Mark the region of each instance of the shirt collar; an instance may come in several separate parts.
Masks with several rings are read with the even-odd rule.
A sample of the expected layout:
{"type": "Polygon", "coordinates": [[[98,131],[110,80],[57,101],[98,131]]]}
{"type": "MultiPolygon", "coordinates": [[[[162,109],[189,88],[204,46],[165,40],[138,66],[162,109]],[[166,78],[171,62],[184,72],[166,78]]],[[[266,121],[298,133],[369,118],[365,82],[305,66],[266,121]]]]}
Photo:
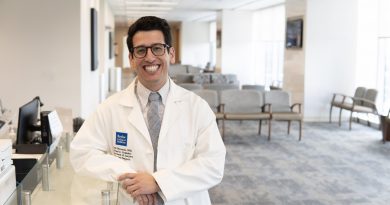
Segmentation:
{"type": "MultiPolygon", "coordinates": [[[[152,91],[151,91],[148,89],[137,80],[137,92],[139,99],[140,97],[140,102],[143,108],[145,108],[148,102],[148,100],[149,96],[152,91]]],[[[164,85],[158,92],[161,96],[162,98],[162,102],[165,107],[166,103],[170,88],[170,78],[168,78],[168,79],[164,85]]]]}

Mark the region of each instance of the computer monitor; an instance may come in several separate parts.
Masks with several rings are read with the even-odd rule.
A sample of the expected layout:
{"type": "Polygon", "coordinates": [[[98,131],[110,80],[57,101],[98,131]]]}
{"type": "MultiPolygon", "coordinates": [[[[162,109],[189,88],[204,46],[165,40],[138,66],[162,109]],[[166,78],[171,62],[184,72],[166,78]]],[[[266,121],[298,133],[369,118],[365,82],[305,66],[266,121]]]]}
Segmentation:
{"type": "Polygon", "coordinates": [[[39,97],[37,97],[32,100],[19,108],[19,115],[18,122],[17,135],[16,144],[31,144],[34,139],[34,132],[36,131],[40,131],[40,127],[38,124],[38,115],[40,103],[39,97]]]}

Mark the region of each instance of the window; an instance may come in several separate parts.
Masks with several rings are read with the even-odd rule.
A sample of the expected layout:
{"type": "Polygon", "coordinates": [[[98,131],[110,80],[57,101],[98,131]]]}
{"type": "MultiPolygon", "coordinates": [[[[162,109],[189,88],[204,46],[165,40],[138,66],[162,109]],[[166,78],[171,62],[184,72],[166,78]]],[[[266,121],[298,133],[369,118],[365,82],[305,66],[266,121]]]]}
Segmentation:
{"type": "Polygon", "coordinates": [[[377,86],[378,90],[378,99],[377,103],[378,105],[379,111],[386,112],[390,109],[390,37],[380,37],[378,40],[378,82],[377,86]]]}
{"type": "Polygon", "coordinates": [[[255,84],[262,84],[267,87],[271,85],[282,86],[283,76],[284,53],[285,31],[285,8],[284,4],[279,6],[273,7],[257,11],[254,15],[254,33],[253,31],[254,39],[253,50],[256,57],[254,60],[254,64],[256,68],[255,79],[255,84]]]}

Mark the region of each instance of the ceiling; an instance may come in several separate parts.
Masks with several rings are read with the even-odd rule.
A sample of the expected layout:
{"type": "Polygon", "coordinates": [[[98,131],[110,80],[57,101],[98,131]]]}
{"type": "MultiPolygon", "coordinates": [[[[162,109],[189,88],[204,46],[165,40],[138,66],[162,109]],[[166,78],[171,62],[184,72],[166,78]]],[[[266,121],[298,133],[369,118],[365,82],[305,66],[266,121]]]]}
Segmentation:
{"type": "Polygon", "coordinates": [[[109,5],[115,16],[115,21],[118,23],[127,23],[142,16],[149,15],[155,15],[166,19],[169,21],[211,21],[216,20],[218,11],[225,10],[257,10],[284,3],[285,0],[107,0],[109,5]]]}

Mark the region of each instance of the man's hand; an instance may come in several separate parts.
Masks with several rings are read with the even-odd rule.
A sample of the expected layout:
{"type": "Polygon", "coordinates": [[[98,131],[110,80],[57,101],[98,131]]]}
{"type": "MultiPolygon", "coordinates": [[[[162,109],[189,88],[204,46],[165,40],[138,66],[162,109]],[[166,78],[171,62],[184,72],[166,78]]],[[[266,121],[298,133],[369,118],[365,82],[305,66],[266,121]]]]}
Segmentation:
{"type": "Polygon", "coordinates": [[[139,199],[137,198],[141,195],[148,195],[153,194],[159,191],[159,188],[153,176],[147,173],[143,172],[141,173],[127,173],[120,176],[119,176],[118,180],[122,182],[122,186],[126,191],[129,194],[134,198],[139,199]]]}
{"type": "Polygon", "coordinates": [[[137,200],[138,204],[141,205],[155,205],[157,202],[156,194],[149,194],[145,195],[140,195],[134,199],[137,200]]]}

